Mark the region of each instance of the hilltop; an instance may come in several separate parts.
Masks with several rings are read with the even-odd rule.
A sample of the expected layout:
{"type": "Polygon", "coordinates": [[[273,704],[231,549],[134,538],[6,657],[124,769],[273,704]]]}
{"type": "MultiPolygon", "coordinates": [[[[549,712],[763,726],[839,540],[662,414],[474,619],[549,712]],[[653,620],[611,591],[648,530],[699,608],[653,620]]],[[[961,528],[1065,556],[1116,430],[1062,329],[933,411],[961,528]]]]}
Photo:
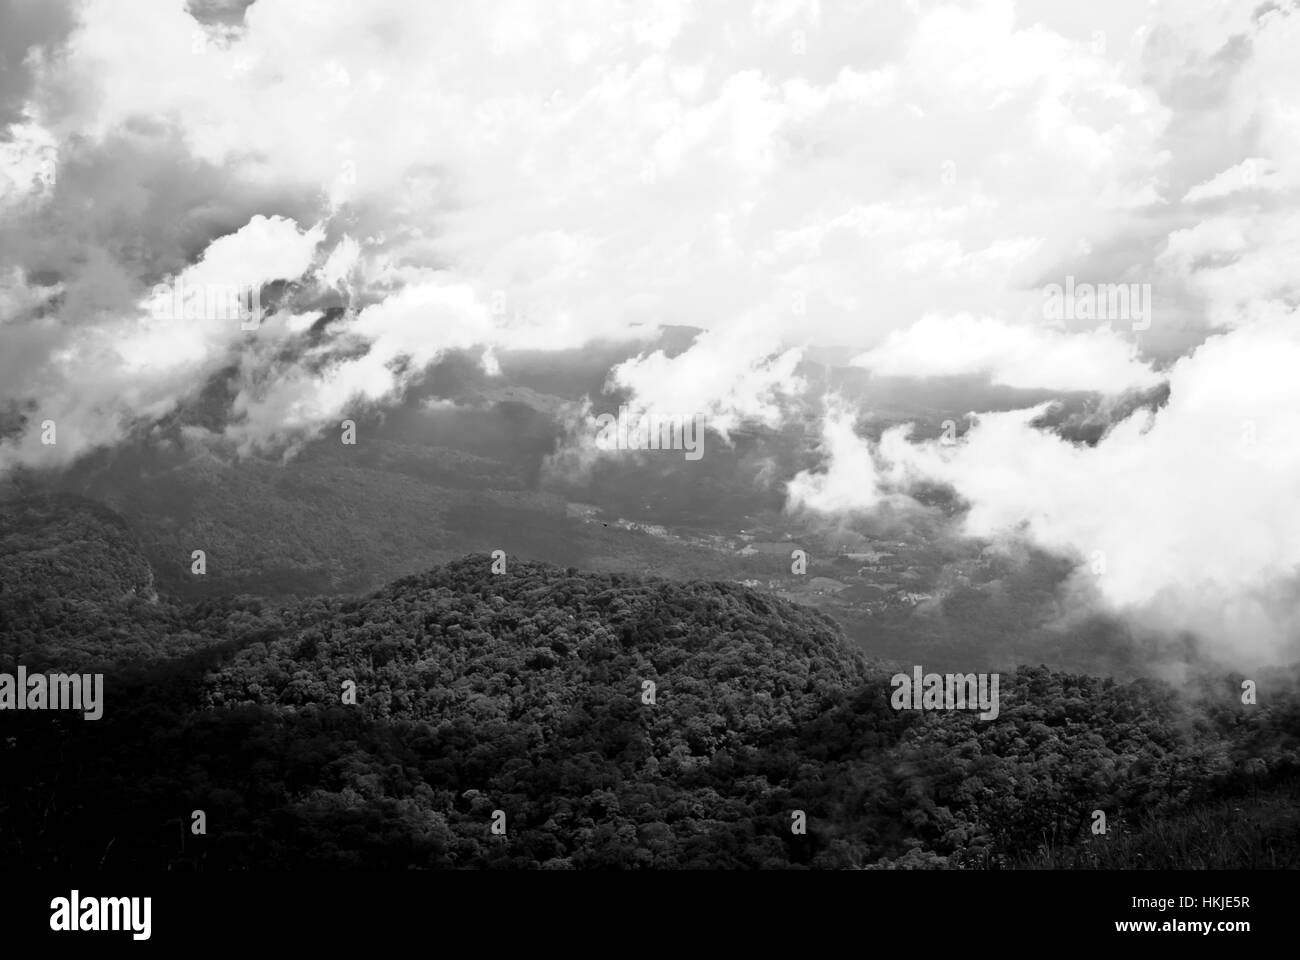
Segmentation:
{"type": "MultiPolygon", "coordinates": [[[[79,615],[106,628],[83,637],[75,620],[25,621],[21,661],[102,663],[107,673],[102,721],[24,713],[6,716],[0,761],[9,772],[0,795],[0,862],[52,866],[159,869],[342,868],[809,868],[983,866],[1020,862],[1103,862],[1089,847],[1092,811],[1103,809],[1134,851],[1153,849],[1141,836],[1149,825],[1235,797],[1284,788],[1300,769],[1300,711],[1294,675],[1261,676],[1258,707],[1241,705],[1239,678],[1220,678],[1184,694],[1150,679],[1125,684],[1027,666],[1002,676],[1000,714],[987,724],[968,712],[893,711],[889,703],[891,667],[866,660],[824,614],[735,584],[602,574],[508,558],[503,574],[482,554],[455,560],[361,597],[318,597],[276,605],[246,597],[181,604],[133,596],[121,572],[95,581],[79,615]],[[194,810],[205,812],[207,835],[188,832],[194,810]],[[493,835],[492,822],[504,815],[505,835],[493,835]]],[[[1268,859],[1257,850],[1197,853],[1198,834],[1177,856],[1268,859]]],[[[106,521],[90,556],[116,542],[117,525],[106,521]]],[[[1294,850],[1293,837],[1258,842],[1294,850]]]]}

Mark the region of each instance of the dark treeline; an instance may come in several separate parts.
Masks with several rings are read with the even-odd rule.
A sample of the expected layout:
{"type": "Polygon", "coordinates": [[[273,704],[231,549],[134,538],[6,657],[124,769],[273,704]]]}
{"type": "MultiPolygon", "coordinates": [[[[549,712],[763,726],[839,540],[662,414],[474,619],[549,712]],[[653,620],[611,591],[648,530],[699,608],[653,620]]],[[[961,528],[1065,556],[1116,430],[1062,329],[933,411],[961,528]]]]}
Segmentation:
{"type": "MultiPolygon", "coordinates": [[[[1166,864],[1146,861],[1120,864],[1098,852],[1174,823],[1185,832],[1207,830],[1197,811],[1222,808],[1230,815],[1285,794],[1300,768],[1300,708],[1294,676],[1258,677],[1258,704],[1241,703],[1241,677],[1206,679],[1182,692],[1152,680],[1123,683],[1026,666],[1002,675],[997,720],[962,711],[894,711],[889,667],[866,660],[822,614],[731,584],[646,579],[511,561],[495,576],[488,556],[472,556],[403,580],[361,599],[319,598],[277,605],[245,597],[182,605],[158,596],[127,532],[111,516],[7,504],[0,554],[0,669],[104,671],[105,716],[91,722],[74,713],[0,713],[0,860],[6,867],[192,869],[298,868],[897,867],[1166,864]],[[1104,811],[1111,833],[1093,836],[1093,811],[1104,811]],[[207,835],[190,832],[194,810],[206,814],[207,835]],[[489,829],[497,810],[505,812],[505,837],[489,829]],[[791,832],[793,812],[806,815],[806,835],[791,832]],[[356,684],[355,706],[340,699],[348,680],[356,684]]],[[[1263,835],[1220,866],[1295,865],[1294,817],[1287,836],[1263,835]]]]}

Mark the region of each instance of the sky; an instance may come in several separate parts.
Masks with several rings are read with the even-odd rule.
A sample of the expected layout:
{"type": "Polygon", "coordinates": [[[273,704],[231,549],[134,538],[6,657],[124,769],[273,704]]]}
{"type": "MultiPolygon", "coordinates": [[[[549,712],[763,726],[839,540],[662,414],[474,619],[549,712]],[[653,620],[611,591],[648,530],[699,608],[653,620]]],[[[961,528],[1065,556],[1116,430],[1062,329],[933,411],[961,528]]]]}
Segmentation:
{"type": "Polygon", "coordinates": [[[830,396],[819,414],[825,463],[789,481],[788,509],[843,517],[906,503],[916,482],[945,482],[967,502],[963,534],[1025,541],[1078,560],[1077,596],[1157,629],[1195,633],[1228,658],[1278,659],[1297,652],[1296,573],[1300,563],[1300,273],[1300,222],[1294,203],[1300,183],[1300,9],[1288,2],[962,2],[507,2],[72,0],[0,0],[0,469],[65,466],[183,405],[217,371],[234,369],[235,404],[220,439],[247,453],[274,451],[336,424],[356,403],[396,404],[428,365],[452,349],[507,350],[569,350],[625,340],[631,354],[608,378],[638,410],[706,415],[720,437],[751,421],[777,427],[809,389],[798,362],[811,347],[833,347],[869,374],[922,381],[949,377],[1064,394],[1086,392],[1124,412],[1094,446],[1040,427],[1044,410],[970,410],[955,439],[919,440],[902,424],[871,442],[854,426],[873,411],[830,396]],[[268,291],[255,330],[212,305],[230,290],[268,291]],[[637,348],[667,324],[703,331],[678,355],[637,348]],[[176,289],[207,291],[207,306],[178,316],[176,289]],[[1170,393],[1158,410],[1121,401],[1163,385],[1170,393]],[[316,324],[327,305],[347,310],[323,330],[316,324]],[[58,444],[41,443],[44,422],[57,424],[58,444]]]}

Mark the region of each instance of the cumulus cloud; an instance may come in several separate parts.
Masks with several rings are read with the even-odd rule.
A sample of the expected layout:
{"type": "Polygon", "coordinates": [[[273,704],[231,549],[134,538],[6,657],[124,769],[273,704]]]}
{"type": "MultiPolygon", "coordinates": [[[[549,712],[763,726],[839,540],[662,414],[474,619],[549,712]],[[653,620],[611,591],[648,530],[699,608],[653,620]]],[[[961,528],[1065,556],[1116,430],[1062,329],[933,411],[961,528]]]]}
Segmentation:
{"type": "Polygon", "coordinates": [[[826,418],[826,465],[795,477],[788,489],[788,508],[843,513],[873,509],[889,498],[899,499],[921,479],[946,484],[969,506],[962,519],[962,535],[993,541],[1022,540],[1077,561],[1074,592],[1098,607],[1159,631],[1195,635],[1207,655],[1240,669],[1293,658],[1300,649],[1300,383],[1286,373],[1300,364],[1300,315],[1215,337],[1169,370],[1169,401],[1156,412],[1144,407],[1114,424],[1093,446],[1081,445],[1034,425],[1049,405],[979,415],[957,444],[911,441],[904,427],[885,432],[878,445],[854,433],[852,415],[833,410],[826,418]]]}
{"type": "Polygon", "coordinates": [[[1239,668],[1294,657],[1300,631],[1300,381],[1286,374],[1300,363],[1300,316],[1293,315],[1213,338],[1169,370],[1169,400],[1158,411],[1142,408],[1116,423],[1095,445],[1078,444],[1034,425],[1049,405],[979,416],[958,443],[910,441],[905,428],[887,431],[877,445],[854,433],[852,414],[836,409],[825,419],[827,463],[818,471],[798,474],[788,486],[789,508],[849,513],[869,509],[925,480],[947,484],[970,506],[963,516],[961,533],[995,542],[1016,538],[1078,562],[1075,589],[1099,607],[1159,630],[1193,634],[1207,654],[1239,668]]]}
{"type": "Polygon", "coordinates": [[[235,418],[226,431],[245,451],[286,442],[338,418],[353,404],[377,403],[395,396],[433,361],[449,350],[493,341],[496,334],[486,307],[469,287],[436,278],[407,287],[345,319],[329,344],[291,357],[282,363],[254,354],[245,355],[240,388],[233,405],[235,418]]]}
{"type": "Polygon", "coordinates": [[[710,429],[725,438],[742,422],[756,422],[775,427],[783,418],[782,400],[803,392],[806,383],[795,373],[801,356],[799,349],[782,350],[779,341],[744,335],[737,327],[727,326],[700,334],[687,350],[671,358],[661,350],[625,361],[614,368],[609,377],[609,387],[629,390],[635,399],[634,410],[667,413],[700,414],[707,418],[710,429]]]}
{"type": "Polygon", "coordinates": [[[1267,438],[1287,435],[1297,280],[1300,117],[1293,79],[1299,17],[1282,8],[1201,0],[1156,7],[1106,0],[1079,10],[1036,0],[880,5],[649,0],[632,8],[585,0],[562,4],[313,0],[87,0],[74,4],[8,3],[0,43],[0,466],[62,463],[168,411],[218,371],[231,371],[228,436],[248,451],[295,443],[361,404],[393,403],[447,350],[475,347],[490,371],[512,350],[574,349],[598,342],[642,343],[667,324],[704,330],[683,352],[642,352],[610,369],[605,387],[637,410],[705,414],[720,437],[748,421],[778,425],[806,387],[798,364],[813,344],[843,348],[875,373],[918,378],[975,374],[1010,387],[1116,394],[1170,381],[1164,408],[1130,413],[1089,448],[1032,425],[1042,411],[984,415],[955,450],[917,443],[893,429],[875,445],[855,438],[852,411],[830,407],[821,426],[828,463],[795,479],[791,502],[817,512],[876,510],[920,475],[947,481],[970,502],[969,533],[1009,530],[1062,554],[1108,556],[1098,602],[1265,651],[1285,642],[1289,549],[1262,517],[1294,510],[1295,464],[1267,438]],[[268,316],[251,332],[208,315],[164,322],[152,307],[157,283],[239,284],[267,284],[268,316]],[[1156,297],[1149,330],[1084,314],[1044,324],[1042,287],[1067,281],[1150,284],[1156,297]],[[1253,422],[1263,459],[1212,455],[1236,420],[1253,422]],[[58,446],[40,443],[42,419],[58,421],[58,446]]]}
{"type": "Polygon", "coordinates": [[[825,514],[852,514],[871,510],[879,506],[887,497],[871,442],[855,433],[855,412],[839,398],[831,398],[822,422],[821,453],[825,461],[822,469],[800,471],[787,484],[788,506],[793,510],[804,510],[825,514]]]}
{"type": "Polygon", "coordinates": [[[1107,327],[1081,333],[1062,332],[1048,327],[1013,324],[994,318],[960,314],[949,316],[929,315],[904,330],[892,332],[881,345],[854,358],[852,364],[886,376],[932,377],[986,374],[994,384],[1024,389],[1043,388],[1064,391],[1092,391],[1114,393],[1153,386],[1160,378],[1150,365],[1138,358],[1136,346],[1107,327]]]}
{"type": "MultiPolygon", "coordinates": [[[[772,418],[772,398],[792,382],[792,351],[817,341],[867,348],[933,310],[963,309],[1017,317],[1036,306],[1032,283],[1084,237],[1103,238],[1158,189],[1167,158],[1158,147],[1170,112],[1143,82],[1134,36],[1101,50],[1090,36],[1018,16],[1009,0],[880,11],[806,3],[709,5],[659,0],[628,11],[580,1],[543,13],[527,3],[453,4],[435,9],[389,0],[364,4],[278,0],[231,4],[86,0],[53,57],[32,57],[24,96],[31,143],[50,138],[60,174],[50,194],[25,194],[27,221],[42,220],[49,243],[2,249],[30,278],[56,274],[80,309],[77,325],[133,308],[141,288],[197,259],[208,242],[239,229],[258,213],[324,224],[331,243],[348,236],[321,276],[358,311],[442,272],[439,287],[460,289],[481,345],[568,349],[595,340],[640,340],[658,324],[690,324],[710,331],[686,357],[643,357],[612,377],[647,407],[668,402],[708,408],[724,431],[744,417],[772,418]],[[701,395],[704,361],[722,363],[722,384],[701,395]],[[122,197],[112,210],[79,206],[85,192],[122,197]],[[674,397],[662,396],[667,378],[681,382],[674,397]],[[91,246],[87,259],[58,252],[91,246]]],[[[244,438],[261,428],[269,440],[334,415],[350,395],[393,398],[411,378],[394,372],[392,345],[408,335],[378,332],[368,359],[285,358],[251,345],[240,365],[256,383],[242,403],[244,438]]],[[[36,147],[11,165],[25,185],[36,147]]],[[[369,316],[406,323],[399,310],[369,316]]],[[[365,327],[339,327],[351,339],[365,327]]]]}
{"type": "Polygon", "coordinates": [[[26,406],[28,429],[0,448],[0,470],[21,462],[46,466],[64,465],[89,450],[118,442],[135,421],[168,413],[178,401],[231,359],[232,351],[250,335],[244,326],[252,321],[241,316],[229,295],[241,289],[257,290],[271,281],[298,278],[311,267],[322,235],[319,229],[303,231],[293,220],[256,217],[243,228],[210,244],[200,260],[159,284],[132,307],[105,311],[80,324],[65,323],[58,310],[12,317],[2,329],[14,343],[42,348],[39,358],[33,348],[22,350],[23,368],[9,362],[11,395],[35,398],[26,406]],[[53,423],[53,440],[42,425],[53,423]]]}
{"type": "Polygon", "coordinates": [[[920,445],[897,451],[914,469],[948,483],[972,505],[965,519],[965,532],[978,537],[1022,536],[1044,548],[1080,559],[1082,572],[1108,607],[1166,629],[1194,632],[1216,656],[1256,663],[1294,653],[1300,625],[1296,604],[1300,589],[1300,388],[1285,372],[1300,361],[1300,332],[1294,315],[1282,321],[1215,338],[1170,370],[1170,399],[1159,412],[1141,411],[1120,422],[1093,447],[1076,445],[1029,425],[1040,409],[982,416],[957,446],[920,445]]]}
{"type": "Polygon", "coordinates": [[[1250,11],[1204,2],[1139,28],[1137,47],[1165,121],[1157,141],[1168,149],[1147,229],[1131,232],[1121,247],[1101,252],[1085,243],[1046,275],[1087,272],[1100,252],[1125,265],[1117,283],[1144,271],[1163,297],[1152,330],[1129,339],[1109,330],[1023,324],[964,311],[935,313],[893,333],[855,362],[876,372],[919,377],[981,372],[1006,385],[1130,392],[1107,404],[1092,442],[1078,443],[1052,425],[1061,418],[1051,401],[1023,410],[980,413],[958,442],[914,441],[905,430],[886,431],[877,444],[845,431],[846,417],[835,421],[839,436],[819,473],[800,475],[788,490],[788,505],[852,512],[922,481],[948,484],[965,504],[961,532],[973,537],[1024,542],[1077,561],[1071,597],[1167,635],[1194,636],[1206,653],[1238,668],[1294,658],[1300,649],[1300,530],[1300,398],[1294,371],[1300,347],[1294,264],[1298,231],[1296,150],[1300,124],[1287,52],[1299,38],[1300,20],[1277,7],[1250,11]],[[1161,373],[1161,404],[1150,403],[1156,368],[1132,346],[1165,335],[1174,326],[1189,334],[1161,373]]]}
{"type": "Polygon", "coordinates": [[[1278,189],[1281,185],[1277,170],[1266,158],[1248,158],[1207,180],[1192,187],[1183,197],[1183,202],[1190,203],[1221,198],[1239,191],[1252,189],[1269,190],[1278,189]]]}

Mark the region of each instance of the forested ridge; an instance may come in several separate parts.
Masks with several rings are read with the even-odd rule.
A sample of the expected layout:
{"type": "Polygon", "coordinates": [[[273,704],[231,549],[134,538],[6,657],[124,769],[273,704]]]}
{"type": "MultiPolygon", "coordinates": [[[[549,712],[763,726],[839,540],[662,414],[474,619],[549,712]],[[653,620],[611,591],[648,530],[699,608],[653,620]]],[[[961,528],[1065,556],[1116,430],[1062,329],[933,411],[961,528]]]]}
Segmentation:
{"type": "MultiPolygon", "coordinates": [[[[153,594],[126,532],[90,507],[67,500],[49,515],[6,504],[0,554],[4,617],[0,667],[105,671],[105,715],[0,712],[0,861],[8,867],[192,869],[295,868],[699,868],[998,867],[1069,855],[1076,863],[1103,862],[1094,849],[1221,804],[1247,804],[1289,789],[1300,769],[1300,712],[1294,670],[1258,676],[1258,704],[1241,703],[1239,676],[1207,678],[1180,691],[1154,679],[1122,683],[1029,666],[1002,674],[1000,716],[986,723],[969,711],[894,711],[889,676],[908,665],[871,662],[824,615],[736,585],[595,574],[513,559],[496,575],[488,555],[469,556],[359,598],[316,598],[278,605],[240,596],[185,605],[153,594]],[[40,525],[82,546],[46,554],[31,539],[40,525]],[[1111,834],[1091,835],[1092,813],[1101,809],[1111,834]],[[207,835],[189,832],[194,809],[206,813],[207,835]],[[505,836],[490,832],[494,810],[505,813],[505,836]],[[794,812],[806,814],[807,834],[791,832],[794,812]],[[342,702],[347,682],[355,683],[356,704],[342,702]]],[[[1263,836],[1242,857],[1295,856],[1296,836],[1263,836]]]]}

